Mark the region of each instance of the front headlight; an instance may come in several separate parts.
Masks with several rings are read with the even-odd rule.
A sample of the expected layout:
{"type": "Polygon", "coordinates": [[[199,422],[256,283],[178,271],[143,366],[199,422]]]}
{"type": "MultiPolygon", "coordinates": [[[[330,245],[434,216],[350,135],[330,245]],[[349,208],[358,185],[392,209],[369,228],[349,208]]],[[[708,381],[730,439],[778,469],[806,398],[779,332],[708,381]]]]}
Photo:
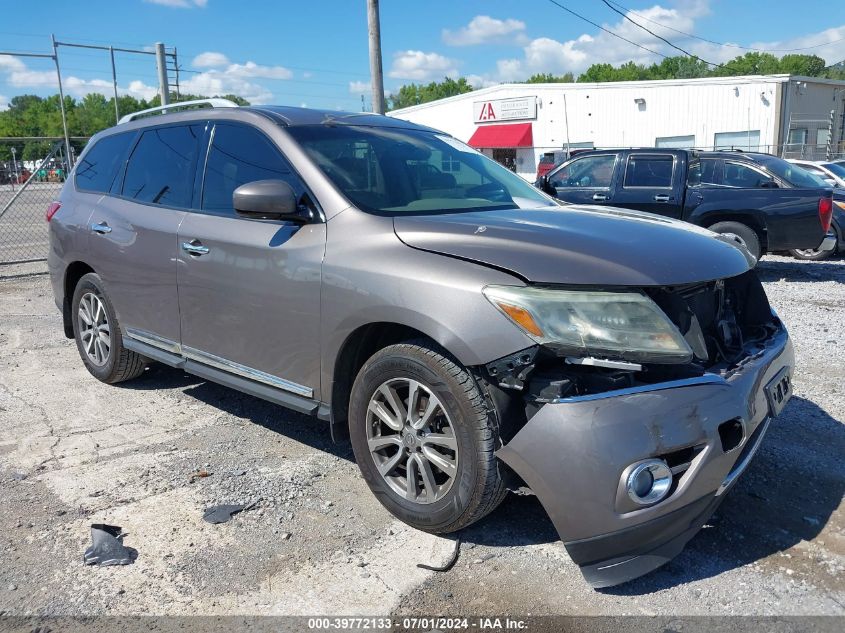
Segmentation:
{"type": "Polygon", "coordinates": [[[488,300],[536,342],[556,349],[568,356],[620,359],[638,362],[669,363],[686,363],[692,360],[693,352],[676,327],[651,299],[639,292],[616,292],[561,290],[529,287],[487,286],[482,290],[488,300]]]}

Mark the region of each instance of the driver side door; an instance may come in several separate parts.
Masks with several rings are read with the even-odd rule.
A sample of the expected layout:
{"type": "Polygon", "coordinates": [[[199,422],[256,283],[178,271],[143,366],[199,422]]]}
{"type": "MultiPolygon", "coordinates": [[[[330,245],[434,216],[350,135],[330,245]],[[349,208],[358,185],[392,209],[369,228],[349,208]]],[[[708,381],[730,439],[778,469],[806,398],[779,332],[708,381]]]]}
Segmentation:
{"type": "Polygon", "coordinates": [[[586,156],[572,160],[551,173],[548,178],[548,190],[554,192],[555,197],[566,202],[581,204],[611,204],[613,195],[615,178],[619,158],[618,154],[600,154],[586,156]]]}

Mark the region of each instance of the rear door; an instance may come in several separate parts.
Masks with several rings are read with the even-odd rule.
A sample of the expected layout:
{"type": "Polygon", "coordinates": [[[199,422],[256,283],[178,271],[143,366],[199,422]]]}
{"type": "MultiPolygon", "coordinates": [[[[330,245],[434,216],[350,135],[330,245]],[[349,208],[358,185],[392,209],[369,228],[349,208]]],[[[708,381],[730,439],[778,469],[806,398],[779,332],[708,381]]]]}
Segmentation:
{"type": "Polygon", "coordinates": [[[154,127],[142,130],[137,136],[123,173],[114,183],[111,195],[104,196],[96,206],[90,220],[89,245],[92,265],[102,279],[119,318],[125,334],[148,341],[152,339],[162,346],[178,343],[180,336],[179,310],[176,283],[177,230],[192,203],[195,170],[205,123],[196,123],[154,127]]]}
{"type": "Polygon", "coordinates": [[[619,162],[619,154],[613,153],[586,155],[572,160],[551,173],[548,179],[548,185],[554,189],[556,197],[566,202],[581,204],[612,204],[612,192],[617,166],[619,162]]]}
{"type": "Polygon", "coordinates": [[[319,397],[320,342],[319,333],[321,266],[325,249],[326,225],[320,222],[303,226],[286,222],[238,218],[232,206],[232,192],[240,185],[258,180],[281,179],[291,184],[301,204],[314,206],[314,199],[275,143],[256,127],[238,123],[217,123],[211,134],[198,209],[186,216],[179,230],[178,279],[183,354],[192,359],[308,398],[319,397]]]}
{"type": "Polygon", "coordinates": [[[622,177],[617,179],[616,188],[612,198],[614,206],[644,211],[679,219],[682,215],[684,190],[686,179],[686,162],[682,156],[670,152],[651,151],[647,152],[630,152],[622,165],[622,177]]]}

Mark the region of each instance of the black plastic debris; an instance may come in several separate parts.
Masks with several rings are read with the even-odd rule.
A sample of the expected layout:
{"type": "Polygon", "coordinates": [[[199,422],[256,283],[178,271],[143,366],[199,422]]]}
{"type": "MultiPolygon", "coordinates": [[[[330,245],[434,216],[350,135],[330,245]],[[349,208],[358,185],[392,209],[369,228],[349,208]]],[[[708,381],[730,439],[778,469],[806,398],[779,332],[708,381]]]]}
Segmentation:
{"type": "Polygon", "coordinates": [[[84,564],[89,565],[107,566],[132,564],[137,557],[137,550],[124,546],[122,541],[125,535],[121,527],[104,524],[92,524],[91,528],[92,544],[84,553],[84,564]]]}
{"type": "Polygon", "coordinates": [[[459,557],[461,545],[461,539],[457,537],[452,554],[447,562],[441,566],[432,566],[421,563],[416,564],[418,568],[424,569],[437,572],[445,572],[450,570],[456,563],[459,557]]]}
{"type": "Polygon", "coordinates": [[[254,504],[246,505],[231,504],[233,505],[221,505],[209,507],[204,511],[203,518],[205,521],[213,524],[218,524],[227,522],[231,519],[233,515],[250,509],[254,504]]]}

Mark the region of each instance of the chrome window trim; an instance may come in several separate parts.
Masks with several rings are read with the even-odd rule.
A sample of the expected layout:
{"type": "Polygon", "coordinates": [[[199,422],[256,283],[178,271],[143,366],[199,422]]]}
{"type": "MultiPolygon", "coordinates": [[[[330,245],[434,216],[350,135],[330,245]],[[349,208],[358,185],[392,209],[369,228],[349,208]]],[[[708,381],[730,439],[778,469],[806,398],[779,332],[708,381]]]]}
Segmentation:
{"type": "Polygon", "coordinates": [[[239,376],[308,398],[313,398],[313,389],[308,387],[217,356],[189,346],[183,346],[176,342],[151,333],[132,328],[126,328],[123,333],[127,337],[166,351],[180,355],[186,359],[192,360],[239,376]]]}

